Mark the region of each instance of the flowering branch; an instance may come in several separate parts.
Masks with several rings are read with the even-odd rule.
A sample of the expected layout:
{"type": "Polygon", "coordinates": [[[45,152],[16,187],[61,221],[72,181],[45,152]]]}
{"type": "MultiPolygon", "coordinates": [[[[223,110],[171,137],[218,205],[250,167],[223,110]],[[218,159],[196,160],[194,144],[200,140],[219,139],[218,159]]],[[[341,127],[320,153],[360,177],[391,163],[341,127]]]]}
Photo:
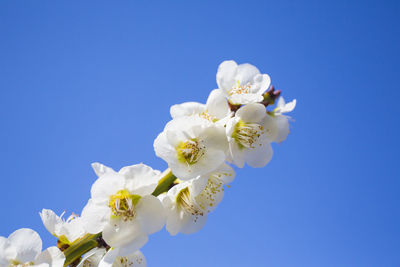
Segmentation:
{"type": "Polygon", "coordinates": [[[245,165],[257,168],[264,167],[271,160],[273,152],[271,143],[279,143],[285,140],[289,133],[289,116],[283,115],[295,109],[296,100],[286,103],[281,96],[281,90],[275,90],[268,75],[260,73],[255,66],[248,64],[239,65],[233,61],[225,61],[220,64],[216,77],[218,89],[212,90],[205,104],[194,102],[188,102],[172,106],[170,112],[172,119],[154,141],[155,154],[167,162],[169,168],[162,173],[144,164],[138,164],[124,167],[118,171],[99,163],[93,163],[92,167],[98,178],[92,186],[90,198],[79,216],[74,214],[65,220],[51,210],[43,209],[40,215],[44,225],[49,232],[58,238],[57,245],[42,251],[42,242],[38,234],[30,229],[20,229],[11,234],[8,238],[0,237],[0,267],[33,266],[61,267],[66,266],[80,267],[95,266],[103,267],[122,266],[146,266],[146,259],[139,249],[147,243],[149,235],[159,231],[165,226],[170,235],[195,233],[204,226],[210,213],[216,208],[223,199],[225,187],[235,179],[235,172],[231,165],[241,168],[245,165]],[[274,104],[276,108],[268,110],[274,104]]]}
{"type": "MultiPolygon", "coordinates": [[[[99,233],[97,234],[88,234],[73,243],[65,250],[64,249],[64,254],[66,258],[64,265],[65,266],[73,265],[76,262],[80,260],[81,256],[93,249],[97,247],[103,247],[101,246],[108,247],[104,241],[101,236],[103,234],[99,233]]],[[[170,169],[168,169],[163,172],[162,177],[159,181],[157,186],[152,195],[157,196],[169,190],[176,178],[172,173],[170,169]]]]}

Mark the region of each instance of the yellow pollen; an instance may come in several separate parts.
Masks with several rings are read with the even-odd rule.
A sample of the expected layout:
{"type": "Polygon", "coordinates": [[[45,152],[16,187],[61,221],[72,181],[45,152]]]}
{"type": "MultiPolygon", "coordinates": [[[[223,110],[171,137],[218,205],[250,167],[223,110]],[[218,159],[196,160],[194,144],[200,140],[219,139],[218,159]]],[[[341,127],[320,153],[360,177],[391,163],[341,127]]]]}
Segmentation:
{"type": "Polygon", "coordinates": [[[208,111],[208,110],[205,111],[201,113],[197,115],[200,115],[198,116],[212,122],[214,122],[218,121],[218,119],[210,114],[208,111]]]}
{"type": "Polygon", "coordinates": [[[240,83],[241,82],[237,81],[237,86],[233,87],[232,88],[228,93],[230,96],[240,94],[246,94],[250,93],[251,85],[249,84],[243,85],[245,86],[240,85],[240,83]]]}
{"type": "Polygon", "coordinates": [[[241,120],[235,125],[235,127],[232,136],[232,137],[237,143],[240,149],[249,148],[255,148],[255,143],[258,139],[260,136],[265,134],[265,130],[264,127],[258,124],[254,123],[246,123],[241,120]]]}
{"type": "Polygon", "coordinates": [[[141,197],[142,196],[131,194],[130,194],[128,190],[124,189],[125,190],[120,190],[114,195],[110,197],[109,206],[110,207],[112,211],[112,215],[116,217],[121,217],[124,221],[131,220],[135,217],[136,214],[134,206],[137,204],[141,197]]]}
{"type": "Polygon", "coordinates": [[[180,142],[176,148],[177,152],[177,156],[178,160],[189,165],[190,165],[194,164],[200,160],[205,153],[204,150],[205,150],[205,146],[201,144],[201,142],[196,139],[192,139],[185,142],[180,142]]]}

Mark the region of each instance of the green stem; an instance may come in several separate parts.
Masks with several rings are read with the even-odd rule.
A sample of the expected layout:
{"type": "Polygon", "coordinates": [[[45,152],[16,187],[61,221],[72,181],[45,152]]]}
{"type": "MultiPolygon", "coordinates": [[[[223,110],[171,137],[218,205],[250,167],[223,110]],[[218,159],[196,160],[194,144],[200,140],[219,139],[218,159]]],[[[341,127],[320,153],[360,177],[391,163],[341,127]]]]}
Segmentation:
{"type": "Polygon", "coordinates": [[[98,245],[97,238],[101,237],[101,233],[97,233],[99,234],[88,234],[81,239],[77,240],[77,241],[72,243],[70,247],[67,248],[64,252],[64,254],[66,258],[64,265],[65,266],[67,266],[73,263],[78,259],[84,254],[88,252],[92,249],[97,247],[98,245]]]}
{"type": "MultiPolygon", "coordinates": [[[[84,254],[90,251],[90,250],[99,246],[97,239],[103,234],[99,233],[94,235],[90,234],[86,235],[82,238],[72,243],[64,252],[66,259],[64,265],[64,267],[68,266],[72,264],[76,261],[84,254]]],[[[169,168],[162,173],[162,177],[159,181],[157,186],[152,195],[157,196],[163,193],[168,191],[173,183],[177,178],[173,174],[169,168]]]]}

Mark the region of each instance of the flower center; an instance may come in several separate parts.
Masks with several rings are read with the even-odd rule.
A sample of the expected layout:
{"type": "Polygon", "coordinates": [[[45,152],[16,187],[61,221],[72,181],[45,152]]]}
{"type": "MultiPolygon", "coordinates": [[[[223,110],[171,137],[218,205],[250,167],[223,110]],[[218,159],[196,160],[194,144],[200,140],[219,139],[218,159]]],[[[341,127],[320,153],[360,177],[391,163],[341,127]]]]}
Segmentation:
{"type": "Polygon", "coordinates": [[[135,206],[138,202],[142,196],[130,194],[128,190],[124,189],[119,191],[114,195],[110,197],[109,206],[111,208],[113,216],[118,217],[122,217],[123,221],[131,220],[135,217],[136,213],[134,208],[135,206]]]}
{"type": "Polygon", "coordinates": [[[178,160],[187,164],[190,165],[194,164],[199,161],[204,154],[205,146],[201,145],[201,141],[199,141],[196,139],[192,139],[185,142],[180,142],[177,147],[176,147],[178,160]]]}
{"type": "Polygon", "coordinates": [[[246,148],[255,148],[255,143],[261,135],[266,133],[265,132],[264,127],[258,124],[254,123],[246,123],[241,120],[235,125],[235,127],[234,131],[232,135],[232,136],[235,140],[241,149],[246,148]]]}
{"type": "Polygon", "coordinates": [[[203,216],[203,212],[195,205],[194,205],[192,199],[191,201],[190,193],[188,187],[187,187],[183,189],[177,194],[176,201],[177,203],[179,208],[181,208],[186,212],[192,215],[197,216],[203,216]]]}
{"type": "Polygon", "coordinates": [[[208,111],[208,110],[205,111],[199,114],[199,117],[203,118],[209,121],[214,122],[218,121],[218,117],[217,119],[216,117],[211,115],[208,111]]]}
{"type": "Polygon", "coordinates": [[[245,85],[244,86],[240,85],[239,80],[237,83],[237,86],[232,87],[230,91],[229,89],[228,95],[230,96],[240,94],[246,94],[250,93],[251,85],[252,84],[248,83],[245,85]]]}

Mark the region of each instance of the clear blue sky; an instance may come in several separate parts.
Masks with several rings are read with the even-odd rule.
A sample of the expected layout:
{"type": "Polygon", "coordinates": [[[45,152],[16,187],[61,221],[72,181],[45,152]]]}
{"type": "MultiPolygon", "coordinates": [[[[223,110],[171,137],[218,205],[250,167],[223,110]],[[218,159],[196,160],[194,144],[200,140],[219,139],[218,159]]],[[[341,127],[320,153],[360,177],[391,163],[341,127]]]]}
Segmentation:
{"type": "Polygon", "coordinates": [[[205,102],[209,91],[216,87],[215,74],[219,63],[227,59],[252,63],[271,75],[273,83],[287,99],[297,98],[299,104],[292,115],[296,120],[287,141],[274,147],[275,154],[270,164],[262,169],[242,168],[222,203],[210,217],[204,229],[194,235],[171,237],[165,230],[152,236],[143,250],[150,266],[194,267],[199,266],[292,266],[296,267],[355,266],[400,266],[400,224],[399,119],[400,5],[397,1],[101,1],[56,1],[2,0],[0,4],[0,154],[1,183],[0,206],[1,212],[0,235],[6,236],[18,228],[31,227],[40,233],[46,247],[56,243],[42,225],[38,213],[42,208],[79,213],[89,197],[90,186],[96,178],[90,167],[91,162],[98,161],[117,169],[123,166],[143,162],[163,171],[167,164],[156,157],[153,150],[153,141],[169,119],[169,105],[189,101],[205,102]]]}

